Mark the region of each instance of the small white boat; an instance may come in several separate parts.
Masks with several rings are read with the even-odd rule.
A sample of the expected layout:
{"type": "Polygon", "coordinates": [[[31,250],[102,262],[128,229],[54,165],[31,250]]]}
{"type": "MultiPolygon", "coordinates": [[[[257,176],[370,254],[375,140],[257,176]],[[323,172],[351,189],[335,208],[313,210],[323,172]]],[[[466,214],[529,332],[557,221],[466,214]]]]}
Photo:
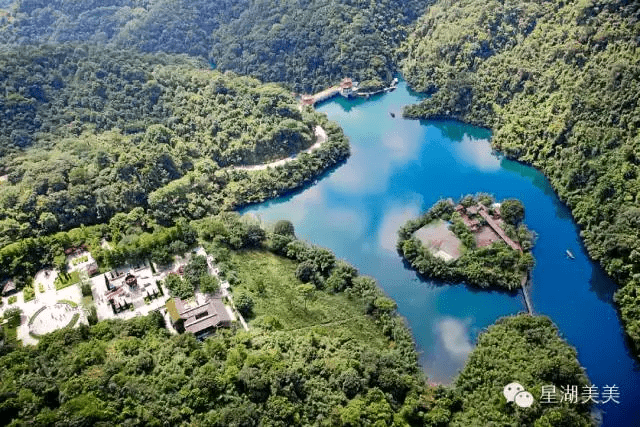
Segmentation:
{"type": "Polygon", "coordinates": [[[568,258],[573,260],[574,258],[575,260],[575,257],[573,253],[569,250],[567,248],[566,253],[566,254],[568,258]]]}

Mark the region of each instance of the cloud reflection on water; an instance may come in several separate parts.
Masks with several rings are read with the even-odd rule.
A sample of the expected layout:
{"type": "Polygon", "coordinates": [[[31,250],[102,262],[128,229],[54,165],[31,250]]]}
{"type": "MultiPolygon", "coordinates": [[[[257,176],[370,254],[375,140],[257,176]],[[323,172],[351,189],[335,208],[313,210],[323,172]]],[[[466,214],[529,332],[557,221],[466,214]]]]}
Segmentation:
{"type": "Polygon", "coordinates": [[[456,318],[450,317],[445,317],[437,323],[434,327],[444,348],[449,354],[453,358],[460,361],[465,361],[472,350],[473,346],[470,340],[469,335],[468,326],[462,321],[456,318]]]}
{"type": "Polygon", "coordinates": [[[379,248],[388,251],[395,251],[397,242],[398,230],[407,220],[415,218],[419,215],[422,202],[422,196],[413,192],[413,200],[408,203],[391,205],[385,209],[384,215],[378,228],[378,242],[379,248]]]}
{"type": "Polygon", "coordinates": [[[498,171],[501,167],[501,159],[493,153],[489,140],[477,139],[473,138],[466,134],[465,134],[460,142],[454,145],[457,156],[466,163],[474,166],[481,171],[498,171]]]}

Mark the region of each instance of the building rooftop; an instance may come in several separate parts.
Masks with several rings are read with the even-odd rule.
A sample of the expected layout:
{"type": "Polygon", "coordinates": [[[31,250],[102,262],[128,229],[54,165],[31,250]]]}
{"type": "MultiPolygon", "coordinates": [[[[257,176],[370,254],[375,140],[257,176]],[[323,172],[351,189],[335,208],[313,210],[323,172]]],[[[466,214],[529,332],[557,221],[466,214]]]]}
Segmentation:
{"type": "Polygon", "coordinates": [[[2,294],[5,295],[9,294],[16,291],[17,289],[15,283],[12,279],[8,279],[2,286],[2,294]]]}
{"type": "Polygon", "coordinates": [[[184,320],[184,327],[187,332],[191,332],[197,334],[207,329],[214,327],[228,326],[231,321],[230,316],[220,298],[206,298],[202,296],[192,301],[184,301],[178,298],[174,298],[175,309],[180,318],[184,320]]]}

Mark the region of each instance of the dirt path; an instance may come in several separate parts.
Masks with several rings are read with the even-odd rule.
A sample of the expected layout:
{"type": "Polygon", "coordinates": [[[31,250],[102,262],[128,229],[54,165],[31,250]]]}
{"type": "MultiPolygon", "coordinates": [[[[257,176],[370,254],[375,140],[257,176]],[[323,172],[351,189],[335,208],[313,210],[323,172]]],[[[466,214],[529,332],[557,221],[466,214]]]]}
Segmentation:
{"type": "Polygon", "coordinates": [[[321,146],[322,144],[326,142],[328,138],[325,130],[318,124],[315,128],[316,143],[315,143],[310,147],[300,152],[295,156],[294,156],[264,164],[247,166],[235,166],[231,169],[253,171],[257,170],[263,170],[271,167],[271,168],[283,165],[289,162],[295,160],[302,153],[310,153],[321,146]]]}

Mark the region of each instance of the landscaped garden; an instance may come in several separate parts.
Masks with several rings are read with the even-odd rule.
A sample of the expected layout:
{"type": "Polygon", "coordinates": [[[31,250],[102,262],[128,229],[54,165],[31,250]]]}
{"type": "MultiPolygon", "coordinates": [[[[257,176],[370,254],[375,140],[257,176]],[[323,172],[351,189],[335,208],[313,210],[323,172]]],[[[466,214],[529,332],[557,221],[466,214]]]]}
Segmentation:
{"type": "Polygon", "coordinates": [[[80,281],[80,272],[76,271],[65,273],[60,273],[55,280],[55,284],[56,290],[60,290],[77,283],[80,281]]]}

